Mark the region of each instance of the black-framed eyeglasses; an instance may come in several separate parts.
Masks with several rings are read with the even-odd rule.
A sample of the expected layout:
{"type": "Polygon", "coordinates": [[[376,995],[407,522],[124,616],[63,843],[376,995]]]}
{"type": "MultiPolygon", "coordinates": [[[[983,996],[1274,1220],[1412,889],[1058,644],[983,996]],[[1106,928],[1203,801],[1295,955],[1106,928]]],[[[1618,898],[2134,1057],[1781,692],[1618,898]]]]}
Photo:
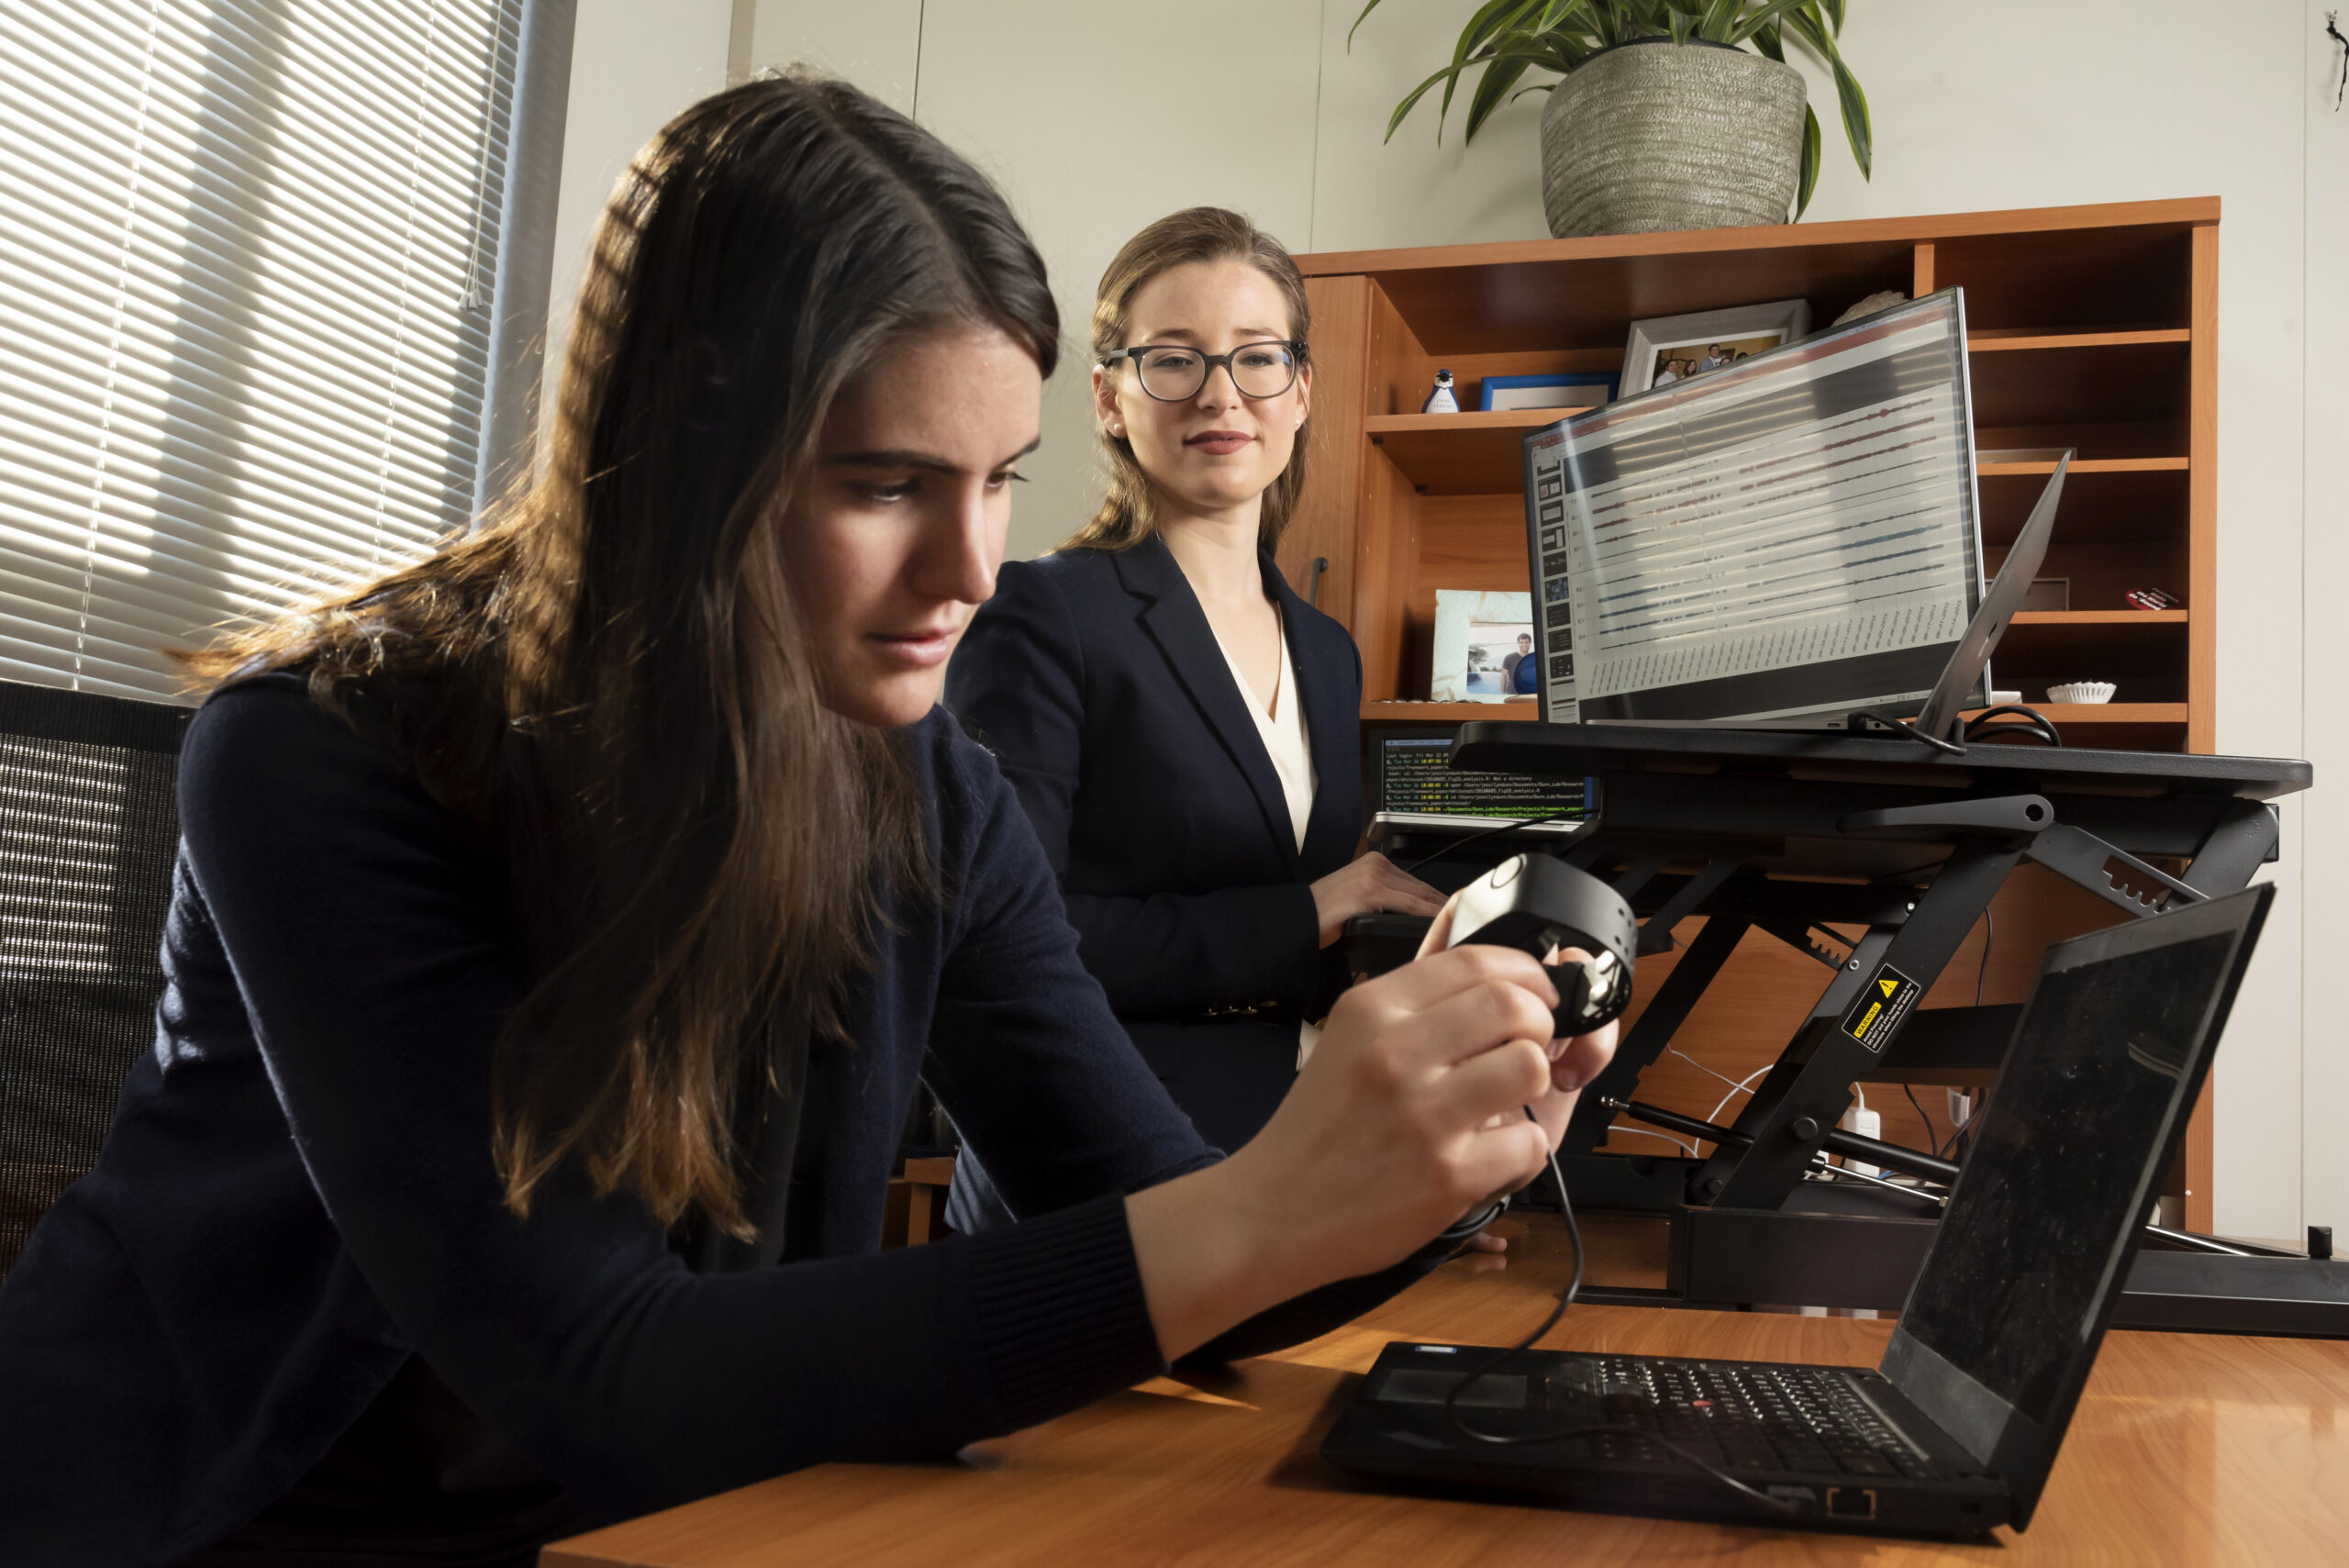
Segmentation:
{"type": "Polygon", "coordinates": [[[1303,340],[1268,340],[1241,344],[1226,354],[1211,355],[1193,348],[1176,345],[1146,345],[1112,351],[1099,361],[1106,368],[1125,358],[1133,360],[1143,392],[1156,401],[1183,402],[1198,395],[1214,366],[1224,366],[1237,391],[1247,399],[1261,400],[1281,395],[1296,384],[1307,348],[1303,340]]]}

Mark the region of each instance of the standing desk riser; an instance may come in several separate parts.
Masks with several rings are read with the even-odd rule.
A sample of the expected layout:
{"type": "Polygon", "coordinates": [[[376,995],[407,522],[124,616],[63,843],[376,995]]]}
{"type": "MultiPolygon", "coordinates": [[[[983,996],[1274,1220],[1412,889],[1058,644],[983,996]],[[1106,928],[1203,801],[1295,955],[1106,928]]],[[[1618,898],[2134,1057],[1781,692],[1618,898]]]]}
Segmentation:
{"type": "MultiPolygon", "coordinates": [[[[2018,863],[2033,860],[2136,917],[2239,890],[2277,850],[2279,828],[2268,801],[2310,786],[2306,762],[1980,743],[1954,757],[1913,741],[1806,731],[1470,722],[1454,740],[1454,768],[1599,780],[1598,820],[1564,852],[1568,861],[1609,881],[1642,917],[1642,952],[1670,951],[1675,926],[1693,915],[1706,921],[1583,1098],[1560,1151],[1577,1204],[1671,1218],[1667,1300],[1711,1305],[1780,1303],[1898,1309],[1932,1234],[1928,1200],[1849,1180],[1808,1180],[1858,1080],[1903,1081],[1904,1073],[1994,1072],[2014,1029],[2017,1006],[1914,1010],[2018,863]],[[1599,1152],[1615,1114],[1603,1101],[1628,1101],[1750,929],[1774,935],[1822,964],[1822,989],[1722,1141],[1703,1160],[1599,1152]],[[1899,1002],[1855,1035],[1849,1029],[1889,976],[1899,1002]]],[[[2148,1251],[2118,1321],[2157,1327],[2349,1333],[2349,1267],[2282,1257],[2203,1257],[2148,1251]]]]}

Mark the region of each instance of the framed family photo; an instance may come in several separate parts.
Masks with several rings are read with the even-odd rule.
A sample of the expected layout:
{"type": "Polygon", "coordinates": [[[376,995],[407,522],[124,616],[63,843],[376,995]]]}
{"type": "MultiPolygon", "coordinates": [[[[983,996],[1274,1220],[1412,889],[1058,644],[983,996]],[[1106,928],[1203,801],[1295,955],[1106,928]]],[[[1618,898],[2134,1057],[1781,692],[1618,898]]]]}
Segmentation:
{"type": "Polygon", "coordinates": [[[1620,386],[1624,396],[1706,374],[1800,338],[1809,331],[1809,307],[1806,300],[1793,299],[1632,322],[1620,386]]]}
{"type": "Polygon", "coordinates": [[[1538,692],[1531,592],[1438,590],[1432,643],[1433,658],[1430,692],[1431,701],[1502,701],[1514,697],[1531,699],[1538,692]]]}

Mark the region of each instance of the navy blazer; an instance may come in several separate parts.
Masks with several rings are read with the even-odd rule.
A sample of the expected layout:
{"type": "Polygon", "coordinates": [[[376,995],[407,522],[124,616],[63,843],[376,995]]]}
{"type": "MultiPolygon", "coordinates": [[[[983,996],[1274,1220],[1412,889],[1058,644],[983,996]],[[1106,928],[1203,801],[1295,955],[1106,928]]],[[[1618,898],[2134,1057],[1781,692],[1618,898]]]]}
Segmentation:
{"type": "Polygon", "coordinates": [[[1359,756],[1360,659],[1349,634],[1291,591],[1268,554],[1259,554],[1264,585],[1282,615],[1317,784],[1301,851],[1279,781],[1247,705],[1188,582],[1160,538],[1121,550],[1077,550],[1003,566],[995,595],[979,609],[948,672],[946,703],[996,755],[1041,840],[1080,940],[1078,952],[1147,1060],[1209,1141],[1231,1148],[1260,1128],[1293,1078],[1297,1020],[1321,1018],[1347,980],[1337,949],[1322,950],[1309,884],[1352,860],[1364,825],[1359,756]],[[1239,1018],[1208,1015],[1244,1006],[1259,1010],[1239,1018]]]}

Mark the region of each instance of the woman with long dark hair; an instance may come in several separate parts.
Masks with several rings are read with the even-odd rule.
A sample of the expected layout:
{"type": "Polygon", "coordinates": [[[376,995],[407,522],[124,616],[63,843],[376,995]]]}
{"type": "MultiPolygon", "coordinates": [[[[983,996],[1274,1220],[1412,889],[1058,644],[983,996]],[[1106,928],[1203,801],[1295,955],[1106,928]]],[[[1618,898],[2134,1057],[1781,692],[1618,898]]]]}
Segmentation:
{"type": "Polygon", "coordinates": [[[134,1068],[97,1166],[45,1216],[0,1295],[0,1561],[25,1562],[524,1561],[551,1535],[825,1460],[926,1456],[1072,1408],[1191,1352],[1238,1353],[1323,1329],[1424,1270],[1454,1223],[1531,1176],[1609,1040],[1546,1053],[1552,989],[1531,958],[1490,948],[1437,954],[1349,995],[1306,1083],[1260,1139],[1217,1162],[1136,1058],[1081,965],[1033,833],[991,762],[932,706],[945,660],[996,569],[1017,462],[1033,443],[1058,326],[1037,255],[986,182],[912,123],[841,84],[796,78],[735,88],[673,121],[624,177],[598,233],[545,477],[486,527],[425,561],[194,661],[213,684],[181,759],[183,832],[155,1049],[134,1068]],[[996,1177],[1029,1220],[986,1236],[876,1252],[894,1144],[918,1073],[998,1156],[996,1177]]]}
{"type": "MultiPolygon", "coordinates": [[[[1052,556],[1007,564],[948,673],[947,703],[998,756],[1057,872],[1083,957],[1150,1065],[1211,1145],[1239,1148],[1272,1117],[1348,976],[1337,942],[1349,917],[1374,911],[1434,914],[1442,895],[1375,853],[1361,854],[1360,658],[1345,628],[1305,602],[1283,579],[1273,556],[1307,485],[1312,384],[1309,302],[1296,263],[1276,239],[1230,210],[1195,206],[1152,222],[1123,245],[1100,279],[1091,331],[1097,432],[1109,483],[1097,514],[1052,556]]],[[[960,1170],[949,1217],[967,1228],[993,1210],[976,1172],[960,1170]]]]}

